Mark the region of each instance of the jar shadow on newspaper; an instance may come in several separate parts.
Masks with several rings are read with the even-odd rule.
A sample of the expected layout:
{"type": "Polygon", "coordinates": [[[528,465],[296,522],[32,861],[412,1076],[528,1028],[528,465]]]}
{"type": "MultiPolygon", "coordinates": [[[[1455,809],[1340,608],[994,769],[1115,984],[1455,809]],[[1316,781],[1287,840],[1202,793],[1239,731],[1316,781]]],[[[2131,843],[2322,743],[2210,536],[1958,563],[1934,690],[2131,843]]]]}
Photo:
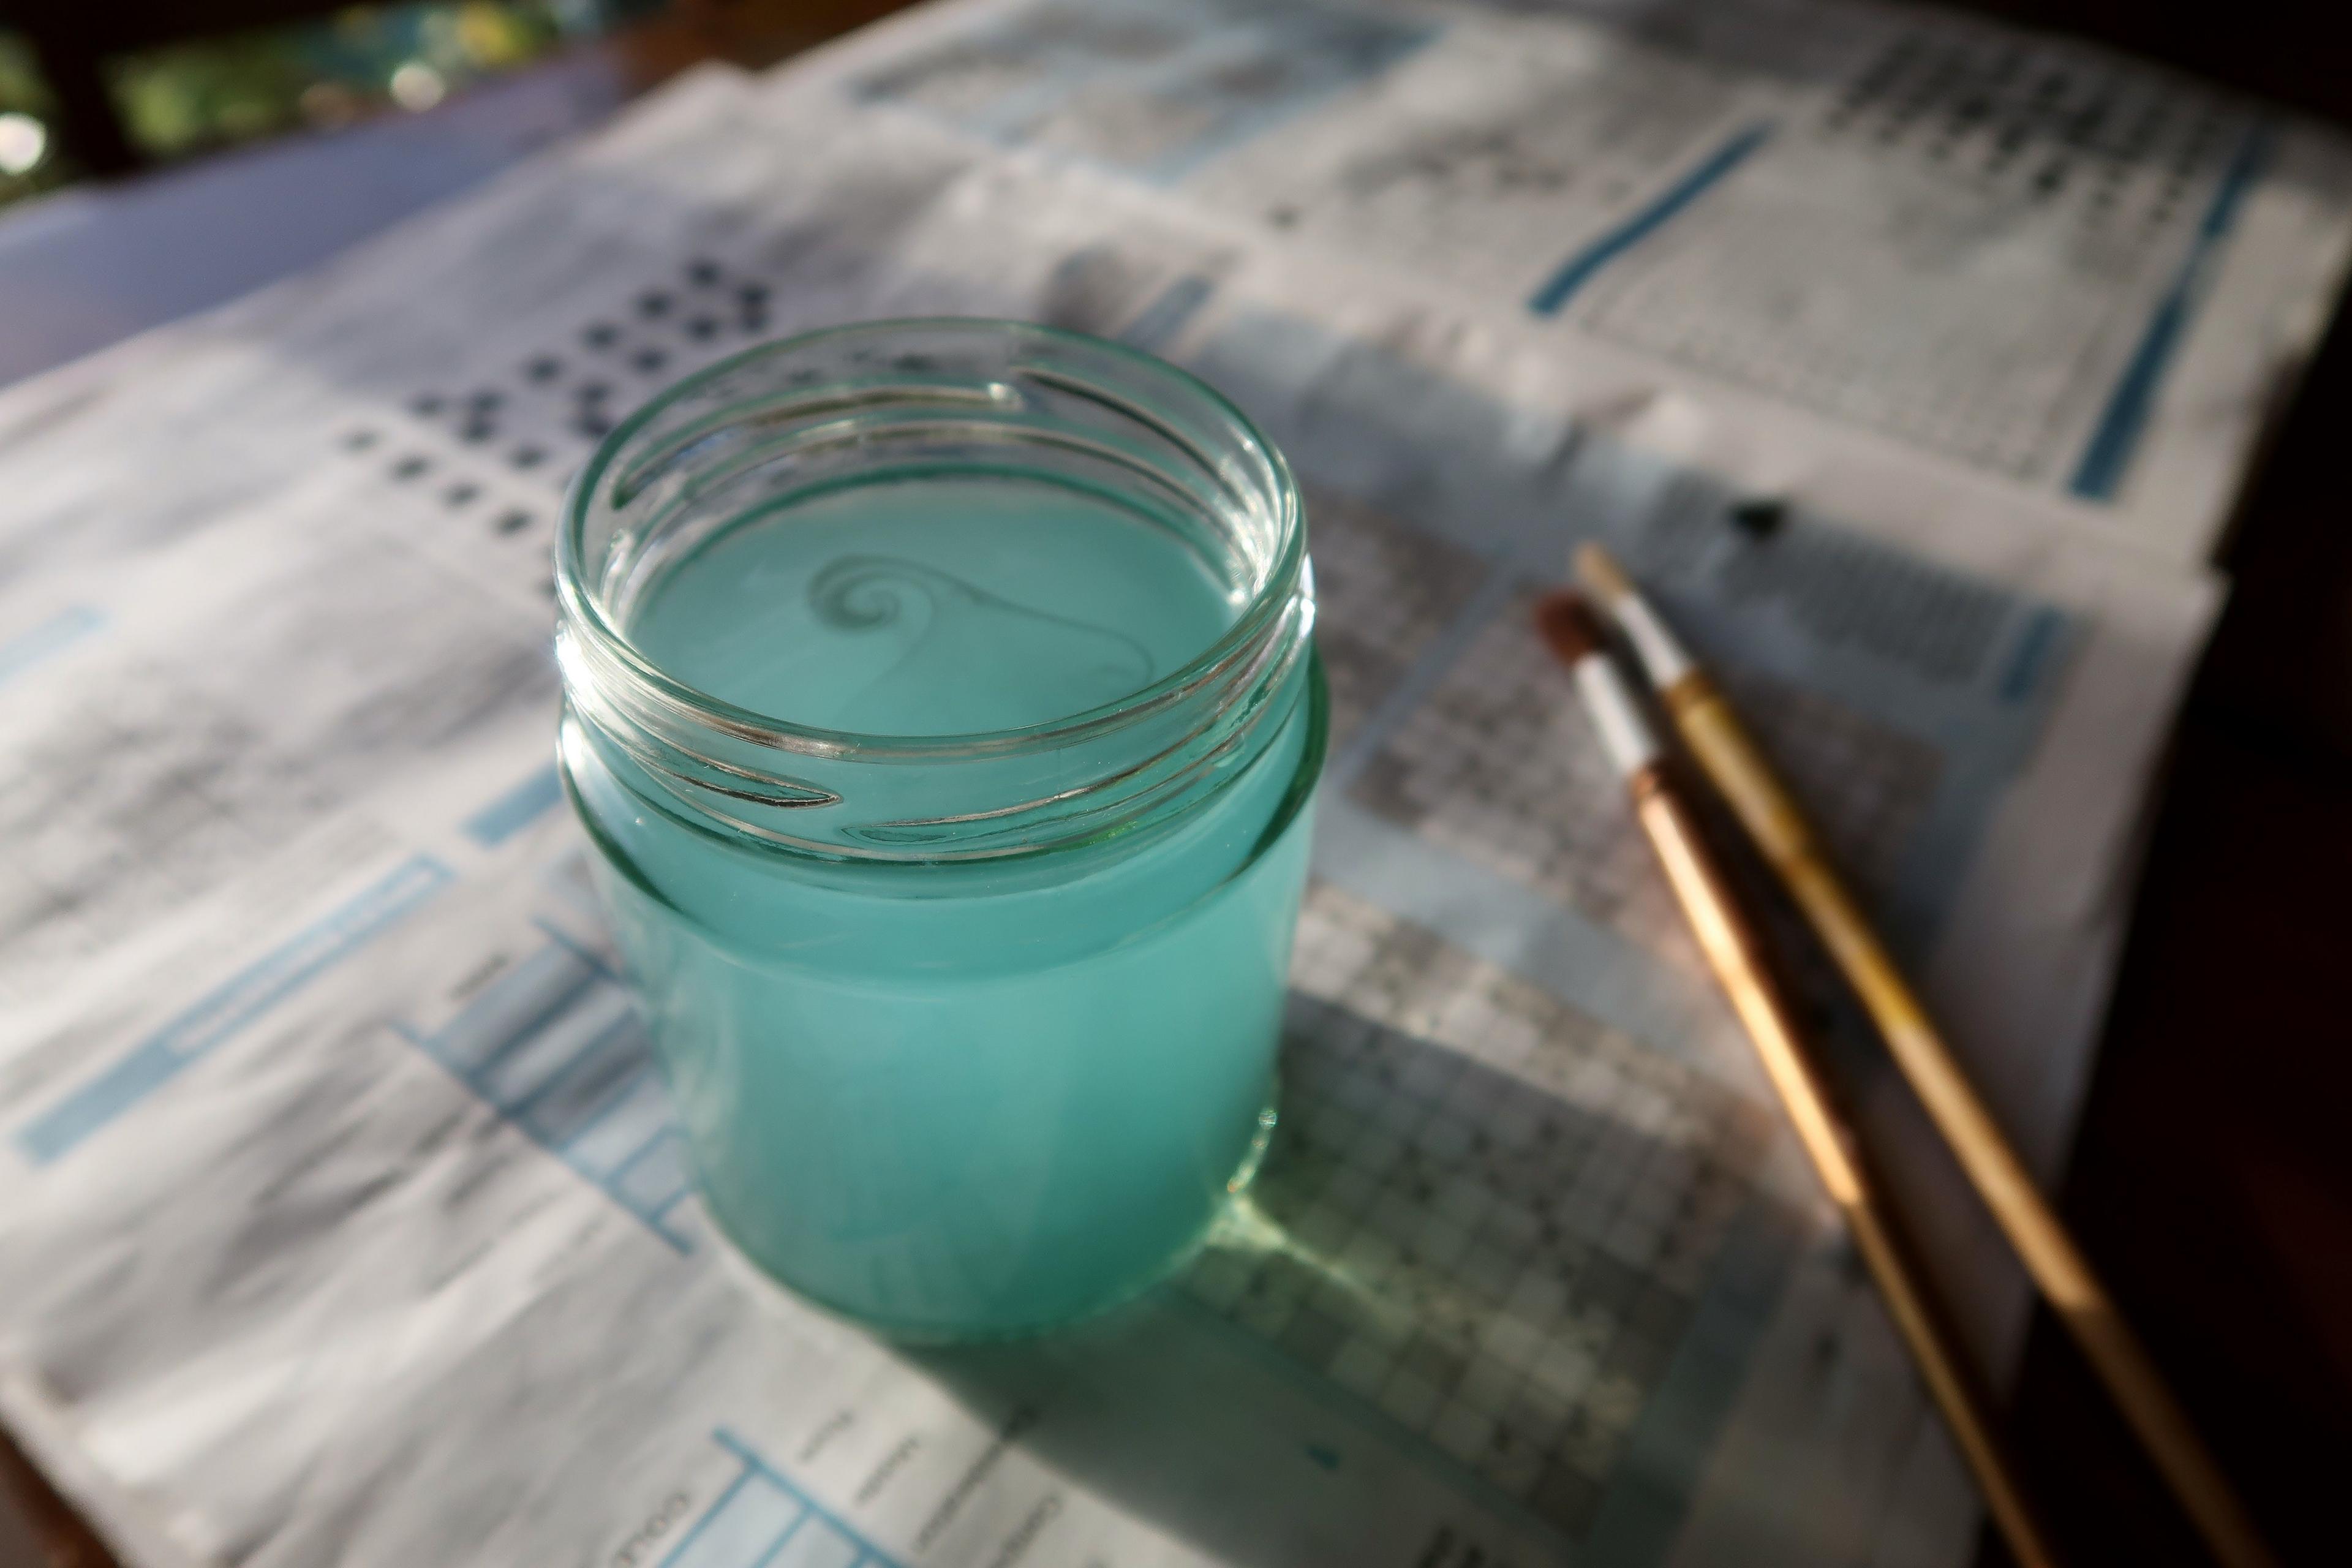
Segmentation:
{"type": "MultiPolygon", "coordinates": [[[[1268,1564],[1298,1560],[1268,1520],[1288,1520],[1310,1535],[1427,1547],[1448,1563],[1492,1522],[1487,1550],[1558,1551],[1603,1528],[1614,1485],[1636,1470],[1643,1497],[1688,1489],[1697,1478],[1626,1463],[1638,1427],[1661,1405],[1720,1418],[1791,1254],[1797,1222],[1757,1185],[1767,1131],[1748,1103],[1590,1024],[1538,1038],[1521,1070],[1505,1070],[1451,1043],[1294,991],[1284,1043],[1283,1117],[1259,1174],[1185,1272],[1145,1299],[1047,1341],[906,1352],[909,1359],[1023,1453],[1222,1561],[1268,1564]]],[[[953,1507],[921,1523],[925,1542],[947,1533],[953,1507]]],[[[1460,955],[1406,928],[1439,966],[1460,955]]],[[[1319,888],[1300,940],[1313,941],[1319,888]]],[[[1686,1449],[1693,1472],[1707,1447],[1686,1449]]]]}

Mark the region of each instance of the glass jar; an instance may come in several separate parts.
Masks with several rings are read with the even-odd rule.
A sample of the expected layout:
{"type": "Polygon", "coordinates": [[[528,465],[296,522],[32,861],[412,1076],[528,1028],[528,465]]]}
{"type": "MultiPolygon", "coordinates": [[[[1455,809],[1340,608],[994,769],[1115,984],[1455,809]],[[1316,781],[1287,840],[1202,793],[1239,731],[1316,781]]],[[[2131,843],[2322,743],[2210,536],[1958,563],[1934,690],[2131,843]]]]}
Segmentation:
{"type": "Polygon", "coordinates": [[[1034,1331],[1133,1295],[1182,1260],[1254,1167],[1271,1126],[1275,1051],[1325,735],[1325,691],[1310,649],[1314,601],[1299,498],[1283,458],[1227,401],[1185,373],[1109,342],[1015,322],[940,320],[858,325],[755,349],[679,383],[611,433],[574,484],[558,544],[561,763],[710,1215],[746,1256],[807,1299],[904,1338],[952,1339],[1034,1331]]]}

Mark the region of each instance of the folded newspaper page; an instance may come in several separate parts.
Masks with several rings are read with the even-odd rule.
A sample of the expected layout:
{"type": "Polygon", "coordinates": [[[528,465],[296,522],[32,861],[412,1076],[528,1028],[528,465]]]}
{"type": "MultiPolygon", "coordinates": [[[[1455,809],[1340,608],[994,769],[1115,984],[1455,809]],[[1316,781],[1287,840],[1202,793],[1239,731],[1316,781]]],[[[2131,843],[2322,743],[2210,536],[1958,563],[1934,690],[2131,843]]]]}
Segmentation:
{"type": "Polygon", "coordinates": [[[2352,250],[2352,159],[2336,134],[2105,50],[1929,10],[1795,0],[1503,0],[1351,5],[1328,0],[977,0],[908,13],[775,87],[799,97],[821,77],[843,99],[928,120],[1003,149],[1084,163],[1170,192],[1332,270],[1334,298],[1359,270],[1409,278],[1427,302],[1547,361],[1553,401],[1732,479],[1864,516],[1898,488],[1911,513],[1965,527],[1990,506],[2041,516],[2182,563],[2210,559],[2276,392],[2313,347],[2352,250]]]}
{"type": "MultiPolygon", "coordinates": [[[[1559,380],[1583,343],[1500,331],[1386,241],[1306,244],[1235,217],[1209,156],[1147,174],[946,116],[1058,47],[1032,38],[919,113],[871,74],[1007,14],[953,5],[762,79],[706,68],[643,101],[604,132],[256,298],[0,394],[0,1415],[132,1564],[857,1565],[1959,1563],[1973,1546],[1969,1485],[1652,869],[1584,721],[1527,627],[1525,605],[1583,537],[1609,539],[1715,663],[1876,905],[2021,1143],[2053,1171],[2084,1080],[2151,765],[2218,595],[2210,578],[2035,502],[2032,483],[1942,490],[1946,459],[1888,447],[1860,489],[1759,484],[1559,380]],[[1285,1045],[1283,1122],[1260,1180],[1181,1276],[1132,1309],[1034,1344],[910,1352],[826,1318],[754,1276],[704,1223],[551,767],[549,544],[564,480],[620,413],[679,374],[758,341],[846,319],[925,312],[1014,314],[1112,334],[1192,366],[1244,401],[1305,479],[1336,725],[1285,1045]]],[[[1322,6],[1187,13],[1199,51],[1161,83],[1235,159],[1287,112],[1256,104],[1270,46],[1318,64],[1301,102],[1353,115],[1433,47],[1363,41],[1534,22],[1322,6]]],[[[1963,1188],[1883,1074],[1867,1118],[1985,1356],[2013,1352],[2023,1293],[1963,1188]]],[[[1059,7],[1086,58],[1159,47],[1130,9],[1059,7]]],[[[1846,438],[1793,403],[1782,459],[1838,453],[1846,438]]],[[[1714,405],[1659,374],[1647,405],[1707,425],[1714,405]]],[[[2132,470],[2178,444],[2158,421],[2132,470]]],[[[1024,100],[1050,120],[1066,82],[1024,100]]]]}

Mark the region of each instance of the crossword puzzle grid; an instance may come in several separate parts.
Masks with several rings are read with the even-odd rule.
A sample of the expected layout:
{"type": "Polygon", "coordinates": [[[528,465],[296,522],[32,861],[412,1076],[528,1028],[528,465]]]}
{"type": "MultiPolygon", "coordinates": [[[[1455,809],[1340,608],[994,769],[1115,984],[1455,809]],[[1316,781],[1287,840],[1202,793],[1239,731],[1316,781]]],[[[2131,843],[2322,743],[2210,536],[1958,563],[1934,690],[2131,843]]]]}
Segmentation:
{"type": "Polygon", "coordinates": [[[2108,378],[2096,373],[2126,347],[2120,335],[2152,306],[2153,278],[2049,278],[2034,289],[1955,275],[1930,290],[1887,262],[1874,266],[1864,242],[1847,247],[1853,279],[1810,311],[1786,303],[1797,279],[1820,271],[1821,233],[1803,216],[1751,211],[1734,215],[1698,214],[1676,244],[1594,284],[1580,320],[1601,336],[1989,470],[2028,479],[2050,470],[2068,449],[2108,378]],[[2048,362],[2053,370],[2024,384],[2018,362],[2048,362]]]}
{"type": "Polygon", "coordinates": [[[1772,1125],[1766,1110],[1373,906],[1319,884],[1311,890],[1299,929],[1284,1061],[1283,1119],[1244,1216],[1223,1229],[1181,1284],[1197,1300],[1451,1455],[1573,1537],[1589,1526],[1633,1426],[1657,1389],[1733,1218],[1756,1193],[1754,1173],[1772,1125]]]}
{"type": "Polygon", "coordinates": [[[1577,315],[1599,333],[1983,468],[2031,479],[2059,460],[2112,382],[2189,245],[2248,122],[2242,110],[2141,69],[1979,30],[1929,25],[1906,31],[1864,68],[1814,122],[1777,138],[1794,155],[1828,154],[1821,175],[1887,181],[1873,208],[1898,226],[1843,247],[1834,296],[1804,280],[1822,276],[1825,212],[1730,181],[1630,265],[1600,277],[1577,315]],[[2022,288],[2006,268],[1944,266],[1927,280],[1910,256],[1966,257],[2003,244],[2015,252],[2026,235],[2049,256],[2022,288]]]}
{"type": "MultiPolygon", "coordinates": [[[[1523,596],[1480,636],[1433,693],[1409,714],[1364,767],[1353,793],[1366,807],[1465,856],[1561,900],[1655,951],[1682,950],[1691,942],[1581,704],[1574,700],[1565,673],[1530,629],[1531,597],[1523,596]]],[[[1893,731],[1827,699],[1749,675],[1726,679],[1740,711],[1800,798],[1808,802],[1832,850],[1865,892],[1883,897],[1933,795],[1941,770],[1941,753],[1925,742],[1893,731]]]]}
{"type": "Polygon", "coordinates": [[[1477,589],[1486,569],[1476,555],[1422,534],[1360,503],[1309,487],[1306,499],[1318,605],[1316,636],[1329,688],[1331,744],[1341,745],[1376,708],[1477,589]]]}

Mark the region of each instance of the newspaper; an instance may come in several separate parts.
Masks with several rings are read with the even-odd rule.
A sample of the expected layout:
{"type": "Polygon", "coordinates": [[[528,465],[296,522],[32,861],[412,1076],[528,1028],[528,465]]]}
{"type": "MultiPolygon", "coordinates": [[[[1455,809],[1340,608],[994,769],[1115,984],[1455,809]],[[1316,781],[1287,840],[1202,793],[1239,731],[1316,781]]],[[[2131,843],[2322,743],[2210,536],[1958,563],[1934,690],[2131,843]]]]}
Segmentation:
{"type": "Polygon", "coordinates": [[[2186,563],[2210,558],[2277,388],[2314,342],[2352,251],[2352,163],[2333,133],[2099,48],[1928,10],[1789,0],[1582,0],[1350,5],[1322,0],[988,0],[914,13],[835,53],[830,86],[857,103],[923,117],[1002,148],[1083,162],[1180,195],[1339,279],[1391,273],[1473,330],[1541,358],[1552,402],[1747,485],[1787,492],[1859,518],[1903,509],[1960,527],[1997,506],[2186,563]]]}
{"type": "MultiPolygon", "coordinates": [[[[2063,1153],[2116,941],[2147,774],[2219,593],[2202,570],[2111,539],[2018,478],[1973,490],[1934,452],[1862,447],[1809,410],[1779,402],[1785,484],[1758,485],[1710,393],[1653,366],[1647,395],[1601,407],[1564,379],[1565,339],[1496,328],[1425,260],[1359,234],[1339,247],[1234,218],[1252,136],[1290,122],[1267,62],[1302,61],[1301,103],[1361,125],[1454,35],[1591,40],[1573,20],[1341,7],[1052,7],[1062,42],[997,5],[934,9],[763,79],[698,70],[600,133],[252,300],[0,393],[0,1414],[133,1564],[1097,1564],[1958,1563],[1977,1516],[1965,1478],[1661,889],[1591,734],[1528,631],[1524,605],[1582,537],[1607,537],[1718,668],[1879,909],[1997,1109],[2046,1175],[2063,1153]],[[1244,401],[1307,483],[1335,725],[1284,1049],[1284,1120],[1261,1178],[1181,1277],[1132,1309],[1037,1343],[925,1352],[888,1345],[800,1304],[740,1265],[703,1221],[551,768],[548,548],[563,481],[622,411],[693,365],[805,326],[917,311],[1015,314],[1115,335],[1192,366],[1244,401]],[[1146,116],[1126,163],[1044,131],[1192,102],[1200,151],[1146,116]],[[977,29],[992,38],[958,79],[923,65],[977,29]],[[1123,77],[1087,87],[1101,58],[1157,70],[1160,105],[1123,77]],[[1084,68],[1021,86],[1058,48],[1084,68]]],[[[1901,1090],[1843,1033],[1871,1131],[1989,1363],[2014,1352],[2023,1290],[1901,1090]]],[[[2231,452],[2227,383],[2198,379],[2199,430],[2152,424],[2129,472],[2231,452]]],[[[2160,518],[2131,481],[2117,520],[2160,518]]]]}

